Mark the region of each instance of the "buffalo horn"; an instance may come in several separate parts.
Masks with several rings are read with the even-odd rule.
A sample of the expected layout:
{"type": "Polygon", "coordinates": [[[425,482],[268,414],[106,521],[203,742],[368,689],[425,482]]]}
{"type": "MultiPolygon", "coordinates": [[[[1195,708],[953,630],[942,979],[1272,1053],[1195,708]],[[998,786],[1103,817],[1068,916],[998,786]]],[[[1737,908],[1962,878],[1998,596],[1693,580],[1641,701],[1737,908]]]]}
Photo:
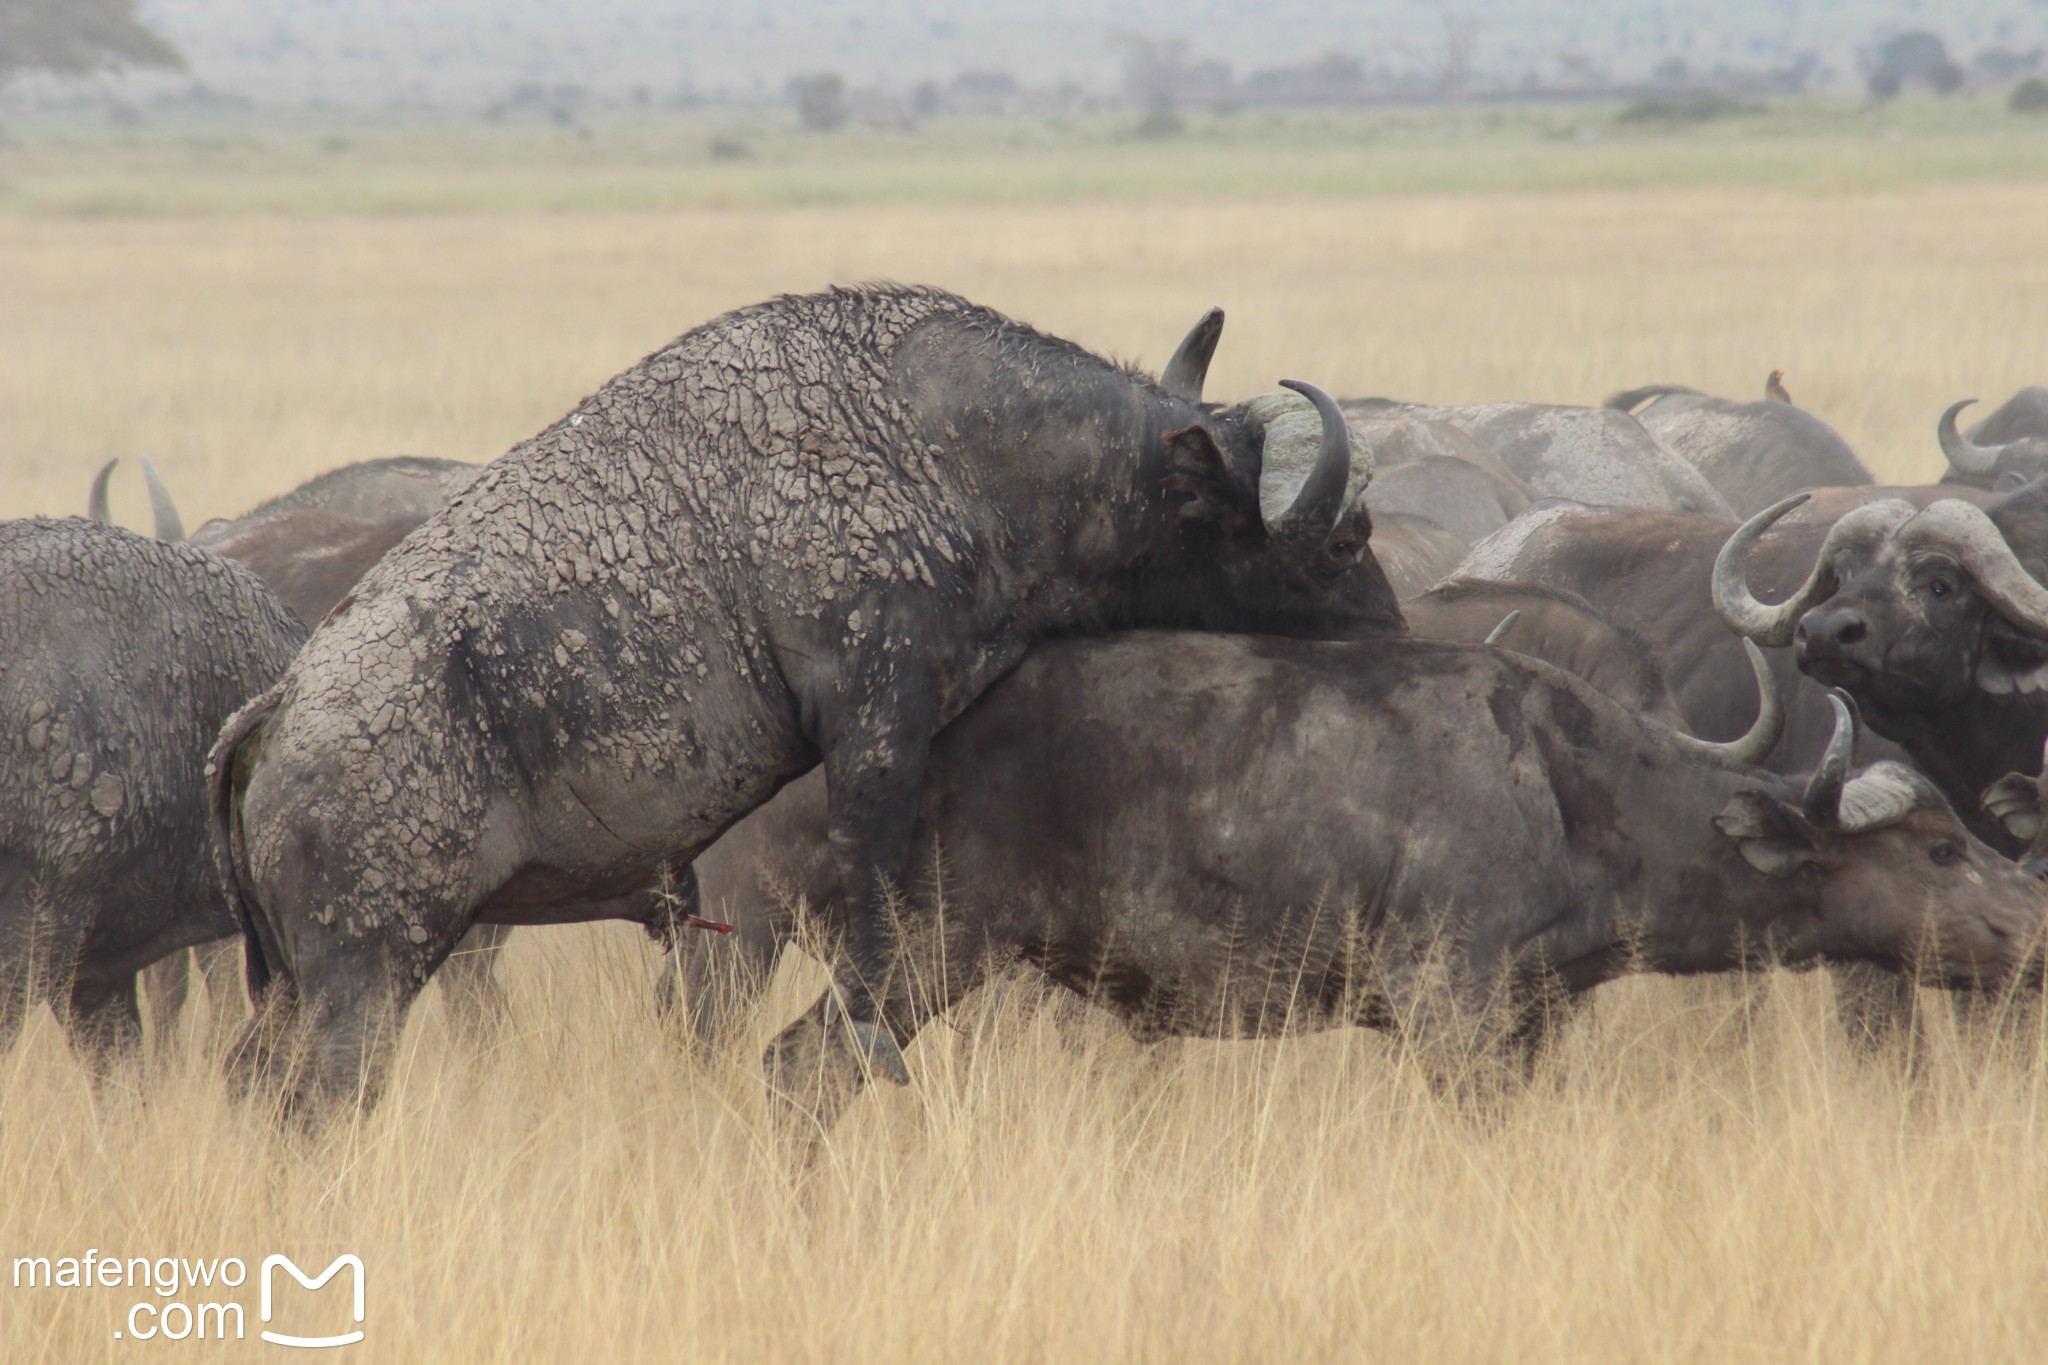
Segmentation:
{"type": "Polygon", "coordinates": [[[1842,516],[1832,527],[1805,582],[1784,602],[1774,605],[1763,603],[1750,593],[1744,565],[1750,549],[1770,526],[1810,497],[1803,492],[1781,501],[1750,517],[1727,541],[1714,562],[1713,597],[1716,609],[1730,628],[1747,638],[1772,647],[1791,644],[1800,616],[1836,590],[1832,561],[1839,550],[1855,540],[1892,531],[1914,515],[1913,507],[1901,499],[1884,499],[1865,504],[1842,516]]]}
{"type": "Polygon", "coordinates": [[[1349,426],[1334,399],[1318,387],[1304,381],[1282,380],[1281,386],[1309,398],[1321,418],[1322,438],[1316,462],[1287,511],[1272,529],[1276,537],[1283,540],[1321,540],[1329,537],[1343,511],[1349,487],[1352,458],[1349,426]]]}
{"type": "Polygon", "coordinates": [[[1953,555],[1971,575],[1977,590],[2006,620],[2036,639],[2048,639],[2048,590],[2029,574],[1989,516],[1979,507],[1962,501],[1945,499],[1932,504],[1903,526],[1899,534],[1909,547],[1937,549],[1953,555]]]}
{"type": "Polygon", "coordinates": [[[1760,764],[1776,746],[1783,730],[1784,716],[1780,698],[1767,662],[1761,650],[1746,638],[1743,642],[1759,694],[1759,711],[1748,732],[1733,741],[1723,742],[1706,741],[1678,732],[1672,733],[1682,748],[1710,760],[1745,765],[1760,764]]]}
{"type": "Polygon", "coordinates": [[[1854,725],[1849,708],[1839,691],[1829,690],[1828,701],[1835,715],[1834,727],[1826,750],[1808,783],[1802,798],[1802,812],[1810,823],[1820,828],[1832,829],[1838,826],[1842,795],[1852,759],[1854,739],[1854,725]]]}
{"type": "Polygon", "coordinates": [[[141,460],[152,506],[155,538],[162,541],[179,542],[184,540],[185,534],[180,515],[167,488],[150,458],[145,455],[141,460]]]}
{"type": "Polygon", "coordinates": [[[1968,398],[1950,405],[1938,420],[1937,431],[1940,448],[1952,466],[1963,473],[1982,476],[1990,474],[1995,466],[2001,447],[1986,447],[1975,444],[1958,429],[1957,416],[1962,409],[1976,403],[1976,398],[1968,398]]]}
{"type": "Polygon", "coordinates": [[[1208,368],[1220,338],[1225,316],[1222,307],[1211,307],[1187,333],[1161,372],[1160,383],[1167,391],[1192,402],[1201,402],[1208,368]]]}
{"type": "Polygon", "coordinates": [[[90,519],[101,524],[112,525],[108,492],[110,476],[118,463],[117,457],[108,460],[102,465],[92,481],[89,493],[87,514],[90,519]]]}

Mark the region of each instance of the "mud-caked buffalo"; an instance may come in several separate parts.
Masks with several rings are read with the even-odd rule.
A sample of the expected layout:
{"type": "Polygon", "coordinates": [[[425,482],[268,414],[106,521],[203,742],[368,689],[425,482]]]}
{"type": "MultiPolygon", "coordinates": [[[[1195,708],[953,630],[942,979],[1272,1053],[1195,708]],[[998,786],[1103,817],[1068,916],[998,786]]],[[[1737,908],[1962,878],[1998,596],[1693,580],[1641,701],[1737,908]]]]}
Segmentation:
{"type": "Polygon", "coordinates": [[[229,722],[214,753],[217,832],[268,1003],[240,1056],[296,1097],[348,1096],[375,1082],[402,1010],[472,922],[545,923],[618,916],[665,928],[695,897],[688,861],[784,783],[823,762],[835,869],[848,907],[848,946],[835,988],[847,1051],[899,1076],[902,1063],[872,1004],[891,954],[883,900],[900,878],[931,736],[1048,633],[1148,625],[1347,634],[1399,631],[1399,608],[1367,544],[1370,526],[1343,416],[1325,394],[1218,409],[1095,356],[936,289],[879,285],[775,300],[709,322],[612,380],[558,422],[493,463],[377,565],[331,614],[277,688],[229,722]],[[665,867],[678,870],[682,909],[673,913],[647,891],[665,867]],[[1285,476],[1293,487],[1278,518],[1261,515],[1261,485],[1285,476]]]}
{"type": "Polygon", "coordinates": [[[129,1048],[141,1038],[134,979],[138,970],[192,944],[222,938],[238,928],[216,882],[203,768],[208,747],[230,713],[275,681],[306,634],[253,574],[221,557],[80,519],[0,521],[0,1051],[10,1044],[31,1000],[50,998],[82,1051],[94,1056],[129,1048]]]}

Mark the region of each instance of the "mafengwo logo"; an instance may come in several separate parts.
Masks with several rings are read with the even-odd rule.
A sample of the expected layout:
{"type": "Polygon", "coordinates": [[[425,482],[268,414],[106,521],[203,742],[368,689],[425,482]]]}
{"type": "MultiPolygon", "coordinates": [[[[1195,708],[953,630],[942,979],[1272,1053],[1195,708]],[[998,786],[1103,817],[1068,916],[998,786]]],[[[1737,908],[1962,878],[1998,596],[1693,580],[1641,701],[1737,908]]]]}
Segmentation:
{"type": "MultiPolygon", "coordinates": [[[[76,1290],[126,1290],[136,1296],[116,1318],[112,1335],[117,1341],[144,1343],[241,1340],[246,1334],[243,1294],[248,1281],[246,1263],[239,1257],[212,1258],[103,1256],[95,1246],[80,1256],[26,1256],[13,1258],[12,1288],[17,1291],[76,1290]]],[[[366,1307],[364,1262],[355,1254],[343,1253],[312,1276],[287,1256],[274,1253],[262,1259],[257,1279],[259,1335],[267,1343],[286,1348],[332,1348],[362,1342],[366,1307]],[[310,1327],[348,1328],[319,1333],[303,1330],[310,1327]]]]}
{"type": "Polygon", "coordinates": [[[260,1320],[266,1325],[260,1334],[264,1341],[281,1346],[312,1348],[337,1347],[361,1341],[365,1334],[360,1325],[365,1321],[364,1269],[362,1261],[352,1253],[339,1256],[315,1278],[309,1278],[289,1257],[273,1253],[262,1261],[260,1276],[260,1320]],[[344,1334],[322,1336],[303,1336],[271,1331],[268,1326],[273,1317],[273,1277],[281,1269],[306,1290],[317,1291],[345,1270],[352,1272],[352,1320],[358,1327],[344,1334]]]}

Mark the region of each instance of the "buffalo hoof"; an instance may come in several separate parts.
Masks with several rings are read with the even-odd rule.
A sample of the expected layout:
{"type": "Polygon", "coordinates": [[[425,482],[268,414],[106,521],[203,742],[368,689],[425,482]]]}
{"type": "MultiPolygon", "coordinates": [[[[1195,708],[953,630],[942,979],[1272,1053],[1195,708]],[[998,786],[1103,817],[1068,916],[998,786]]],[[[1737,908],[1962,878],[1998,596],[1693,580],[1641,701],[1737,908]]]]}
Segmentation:
{"type": "Polygon", "coordinates": [[[830,989],[825,1007],[828,1026],[835,1021],[840,1027],[850,1051],[868,1073],[900,1085],[909,1085],[910,1078],[904,1057],[891,1031],[881,1022],[855,1019],[847,1009],[839,986],[835,983],[830,989]]]}

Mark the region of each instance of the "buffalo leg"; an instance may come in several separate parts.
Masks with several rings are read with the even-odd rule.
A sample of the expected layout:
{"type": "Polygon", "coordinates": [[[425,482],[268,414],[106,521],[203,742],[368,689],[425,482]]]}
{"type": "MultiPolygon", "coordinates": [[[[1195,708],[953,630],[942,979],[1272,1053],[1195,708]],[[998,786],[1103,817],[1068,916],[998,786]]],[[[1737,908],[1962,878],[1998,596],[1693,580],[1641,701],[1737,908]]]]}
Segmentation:
{"type": "Polygon", "coordinates": [[[829,840],[847,913],[847,943],[833,977],[838,1016],[857,1055],[877,1073],[901,1084],[909,1080],[899,1045],[878,1002],[887,995],[896,952],[892,922],[892,895],[899,887],[930,747],[932,708],[926,684],[902,679],[897,670],[914,667],[909,660],[892,660],[874,671],[898,680],[895,691],[858,699],[831,730],[822,746],[827,785],[829,840]]]}
{"type": "Polygon", "coordinates": [[[495,969],[501,947],[512,931],[510,926],[478,923],[470,928],[437,972],[455,1026],[477,1041],[486,1031],[503,1023],[509,1013],[503,988],[496,977],[495,969]]]}
{"type": "Polygon", "coordinates": [[[239,938],[226,938],[194,947],[193,953],[198,975],[203,979],[209,1007],[211,1040],[221,1040],[242,1020],[248,996],[244,970],[243,946],[239,938]]]}
{"type": "Polygon", "coordinates": [[[28,1009],[33,971],[31,961],[33,937],[28,900],[23,891],[22,866],[0,851],[0,1057],[12,1051],[28,1009]]]}
{"type": "Polygon", "coordinates": [[[771,928],[750,922],[736,925],[734,934],[726,935],[679,929],[656,982],[656,1007],[663,1020],[680,1020],[698,1045],[710,1052],[735,1033],[741,1022],[761,998],[780,960],[784,942],[771,928]]]}
{"type": "MultiPolygon", "coordinates": [[[[829,989],[811,1009],[781,1032],[769,1045],[764,1060],[773,1105],[782,1116],[808,1125],[812,1136],[822,1136],[859,1092],[872,1070],[836,1017],[842,1007],[837,993],[829,989]]],[[[933,1018],[945,1012],[985,979],[987,958],[971,949],[963,952],[919,952],[920,971],[898,971],[890,978],[898,985],[882,1005],[882,1015],[895,1037],[907,1043],[933,1018]]],[[[934,931],[924,936],[936,940],[936,926],[927,926],[934,931]]]]}
{"type": "Polygon", "coordinates": [[[149,1031],[154,1052],[160,1059],[169,1057],[179,1031],[180,1020],[188,1000],[191,952],[181,948],[143,969],[141,976],[143,991],[148,1007],[149,1031]]]}
{"type": "Polygon", "coordinates": [[[72,1046],[98,1076],[106,1073],[113,1065],[139,1055],[143,1038],[141,1018],[138,1006],[136,973],[110,981],[73,980],[64,1012],[64,1024],[72,1046]]]}

